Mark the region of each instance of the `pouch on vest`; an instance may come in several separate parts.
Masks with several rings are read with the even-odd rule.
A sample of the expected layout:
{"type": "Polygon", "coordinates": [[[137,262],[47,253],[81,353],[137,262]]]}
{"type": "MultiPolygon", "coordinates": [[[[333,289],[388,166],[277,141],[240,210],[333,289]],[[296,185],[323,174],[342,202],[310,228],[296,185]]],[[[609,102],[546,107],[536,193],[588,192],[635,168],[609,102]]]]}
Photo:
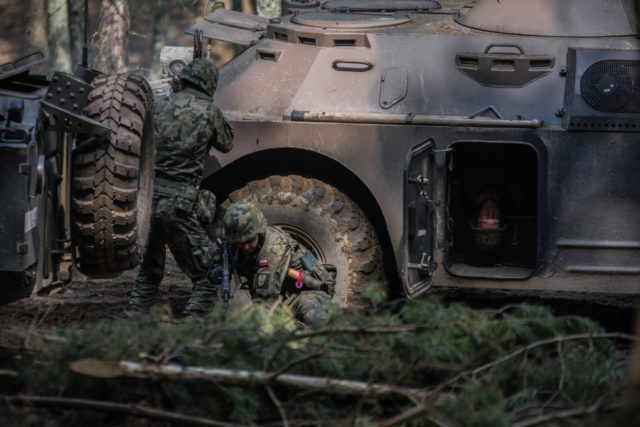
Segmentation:
{"type": "Polygon", "coordinates": [[[335,286],[337,271],[336,267],[331,264],[323,264],[318,261],[311,251],[307,251],[300,259],[303,269],[320,282],[317,286],[312,286],[308,288],[311,290],[323,290],[332,296],[335,292],[335,286]]]}
{"type": "Polygon", "coordinates": [[[174,203],[175,209],[178,214],[186,215],[190,215],[193,213],[198,191],[196,187],[188,185],[183,188],[183,193],[175,196],[174,203]]]}
{"type": "Polygon", "coordinates": [[[304,270],[309,271],[313,270],[315,268],[317,261],[315,257],[312,252],[308,251],[300,258],[304,270]]]}
{"type": "Polygon", "coordinates": [[[197,217],[200,223],[204,226],[206,226],[212,223],[215,214],[216,206],[216,199],[215,195],[211,192],[207,190],[200,190],[198,194],[196,204],[197,208],[196,209],[197,217]]]}
{"type": "Polygon", "coordinates": [[[180,197],[176,197],[174,201],[174,206],[177,213],[181,215],[190,215],[193,211],[194,205],[194,201],[180,197]]]}

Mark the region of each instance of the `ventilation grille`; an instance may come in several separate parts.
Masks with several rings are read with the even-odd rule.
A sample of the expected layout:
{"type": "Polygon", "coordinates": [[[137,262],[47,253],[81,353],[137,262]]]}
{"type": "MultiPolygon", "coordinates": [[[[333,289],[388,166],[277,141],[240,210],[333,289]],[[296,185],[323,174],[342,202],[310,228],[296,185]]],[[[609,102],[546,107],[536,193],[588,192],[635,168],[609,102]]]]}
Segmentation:
{"type": "Polygon", "coordinates": [[[595,110],[605,112],[630,113],[640,113],[640,60],[608,60],[598,62],[589,67],[584,73],[580,82],[581,93],[586,103],[595,110]]]}

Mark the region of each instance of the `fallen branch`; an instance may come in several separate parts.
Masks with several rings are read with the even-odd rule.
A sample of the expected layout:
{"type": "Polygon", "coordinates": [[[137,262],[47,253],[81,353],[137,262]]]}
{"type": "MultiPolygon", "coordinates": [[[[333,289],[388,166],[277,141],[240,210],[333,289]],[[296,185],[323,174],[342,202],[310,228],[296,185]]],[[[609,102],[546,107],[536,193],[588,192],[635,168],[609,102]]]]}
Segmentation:
{"type": "MultiPolygon", "coordinates": [[[[432,398],[437,395],[439,396],[444,389],[448,386],[454,384],[460,379],[470,375],[473,377],[483,371],[489,369],[509,360],[521,354],[525,354],[533,348],[553,343],[559,343],[567,341],[601,339],[610,339],[614,338],[635,341],[639,339],[635,336],[622,333],[588,333],[584,334],[578,334],[555,337],[534,342],[526,346],[520,348],[497,359],[479,367],[461,372],[450,379],[438,385],[427,393],[426,398],[432,398]]],[[[435,406],[428,401],[425,401],[381,423],[379,427],[396,425],[432,411],[435,406]]]]}
{"type": "Polygon", "coordinates": [[[414,401],[419,401],[425,397],[425,390],[384,384],[379,384],[323,377],[316,377],[284,373],[276,374],[268,372],[198,367],[187,367],[173,364],[161,365],[148,365],[127,361],[114,362],[92,359],[85,359],[72,363],[71,368],[74,372],[97,378],[135,378],[155,381],[159,380],[170,381],[213,381],[221,384],[247,386],[258,385],[267,385],[285,387],[294,389],[321,392],[330,394],[353,395],[360,395],[364,394],[380,398],[391,398],[402,397],[414,401]]]}
{"type": "Polygon", "coordinates": [[[239,427],[244,425],[220,422],[198,417],[193,417],[171,412],[149,408],[140,405],[126,404],[104,401],[70,398],[47,397],[19,395],[20,396],[3,396],[2,399],[6,402],[13,405],[28,406],[53,407],[59,408],[61,407],[92,410],[102,412],[116,413],[124,415],[133,416],[178,423],[184,425],[193,426],[216,427],[239,427]]]}
{"type": "Polygon", "coordinates": [[[305,362],[312,359],[318,358],[324,354],[324,350],[320,350],[313,353],[303,356],[288,363],[273,374],[273,378],[276,378],[282,374],[286,372],[294,366],[305,362]]]}
{"type": "Polygon", "coordinates": [[[587,407],[575,408],[551,412],[513,423],[511,427],[528,427],[544,423],[555,420],[582,416],[592,414],[601,411],[611,411],[616,410],[622,407],[621,403],[617,403],[606,406],[602,406],[598,403],[587,407]]]}
{"type": "Polygon", "coordinates": [[[578,334],[559,336],[537,341],[517,349],[512,352],[492,361],[478,367],[461,372],[450,379],[440,384],[429,392],[428,396],[438,394],[446,387],[455,383],[462,378],[470,375],[473,379],[480,372],[487,370],[512,359],[522,354],[527,354],[531,349],[549,344],[580,340],[607,339],[623,339],[631,341],[636,341],[640,339],[632,335],[621,333],[586,333],[582,334],[578,334]]]}
{"type": "Polygon", "coordinates": [[[615,338],[620,339],[624,339],[632,341],[638,340],[638,338],[632,335],[621,333],[587,333],[583,334],[576,334],[563,336],[559,336],[537,341],[520,348],[508,354],[493,361],[468,371],[464,372],[459,375],[466,375],[470,374],[474,376],[480,372],[486,370],[515,357],[534,348],[550,344],[568,341],[602,339],[610,339],[615,338]]]}
{"type": "Polygon", "coordinates": [[[383,421],[376,426],[379,427],[390,427],[404,423],[414,418],[423,414],[431,412],[434,409],[432,405],[427,403],[423,403],[415,406],[393,417],[383,421]]]}

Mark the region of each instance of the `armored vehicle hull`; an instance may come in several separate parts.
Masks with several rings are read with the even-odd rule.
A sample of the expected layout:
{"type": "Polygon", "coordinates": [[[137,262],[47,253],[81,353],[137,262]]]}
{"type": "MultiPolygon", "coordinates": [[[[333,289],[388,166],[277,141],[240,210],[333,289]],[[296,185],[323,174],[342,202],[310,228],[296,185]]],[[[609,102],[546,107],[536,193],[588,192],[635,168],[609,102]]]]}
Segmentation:
{"type": "Polygon", "coordinates": [[[356,301],[361,283],[384,272],[391,283],[401,283],[407,295],[414,296],[433,286],[539,291],[633,294],[640,293],[640,84],[640,49],[632,1],[481,1],[473,7],[451,12],[430,1],[376,2],[330,1],[272,21],[215,10],[199,27],[207,38],[234,42],[246,48],[222,69],[215,101],[236,128],[235,150],[211,157],[203,184],[225,199],[252,199],[264,207],[270,220],[287,227],[343,270],[343,288],[337,291],[340,302],[356,301]],[[498,224],[488,232],[477,223],[486,194],[499,207],[498,224]]]}

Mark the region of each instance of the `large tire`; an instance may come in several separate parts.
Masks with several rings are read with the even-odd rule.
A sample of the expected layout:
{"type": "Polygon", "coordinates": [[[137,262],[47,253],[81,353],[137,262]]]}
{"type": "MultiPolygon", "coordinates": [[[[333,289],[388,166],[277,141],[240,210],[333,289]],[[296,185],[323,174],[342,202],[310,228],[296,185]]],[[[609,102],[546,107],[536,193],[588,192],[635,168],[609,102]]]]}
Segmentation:
{"type": "Polygon", "coordinates": [[[146,246],[150,222],[153,187],[155,152],[153,125],[153,102],[151,89],[145,79],[137,75],[120,74],[97,77],[85,111],[87,116],[111,128],[113,132],[109,140],[103,140],[94,150],[75,155],[73,159],[72,212],[72,226],[73,238],[76,249],[76,265],[80,271],[91,277],[113,275],[134,267],[140,262],[146,246]]]}
{"type": "Polygon", "coordinates": [[[368,282],[382,280],[384,274],[383,269],[381,248],[376,234],[369,220],[359,207],[344,194],[332,186],[318,180],[294,175],[288,176],[272,176],[268,178],[250,182],[245,186],[231,193],[221,206],[224,212],[231,202],[244,201],[253,202],[262,210],[270,224],[278,226],[288,232],[306,247],[313,250],[323,262],[334,264],[338,271],[335,300],[339,305],[357,308],[362,306],[362,301],[359,295],[361,287],[368,282]]]}

